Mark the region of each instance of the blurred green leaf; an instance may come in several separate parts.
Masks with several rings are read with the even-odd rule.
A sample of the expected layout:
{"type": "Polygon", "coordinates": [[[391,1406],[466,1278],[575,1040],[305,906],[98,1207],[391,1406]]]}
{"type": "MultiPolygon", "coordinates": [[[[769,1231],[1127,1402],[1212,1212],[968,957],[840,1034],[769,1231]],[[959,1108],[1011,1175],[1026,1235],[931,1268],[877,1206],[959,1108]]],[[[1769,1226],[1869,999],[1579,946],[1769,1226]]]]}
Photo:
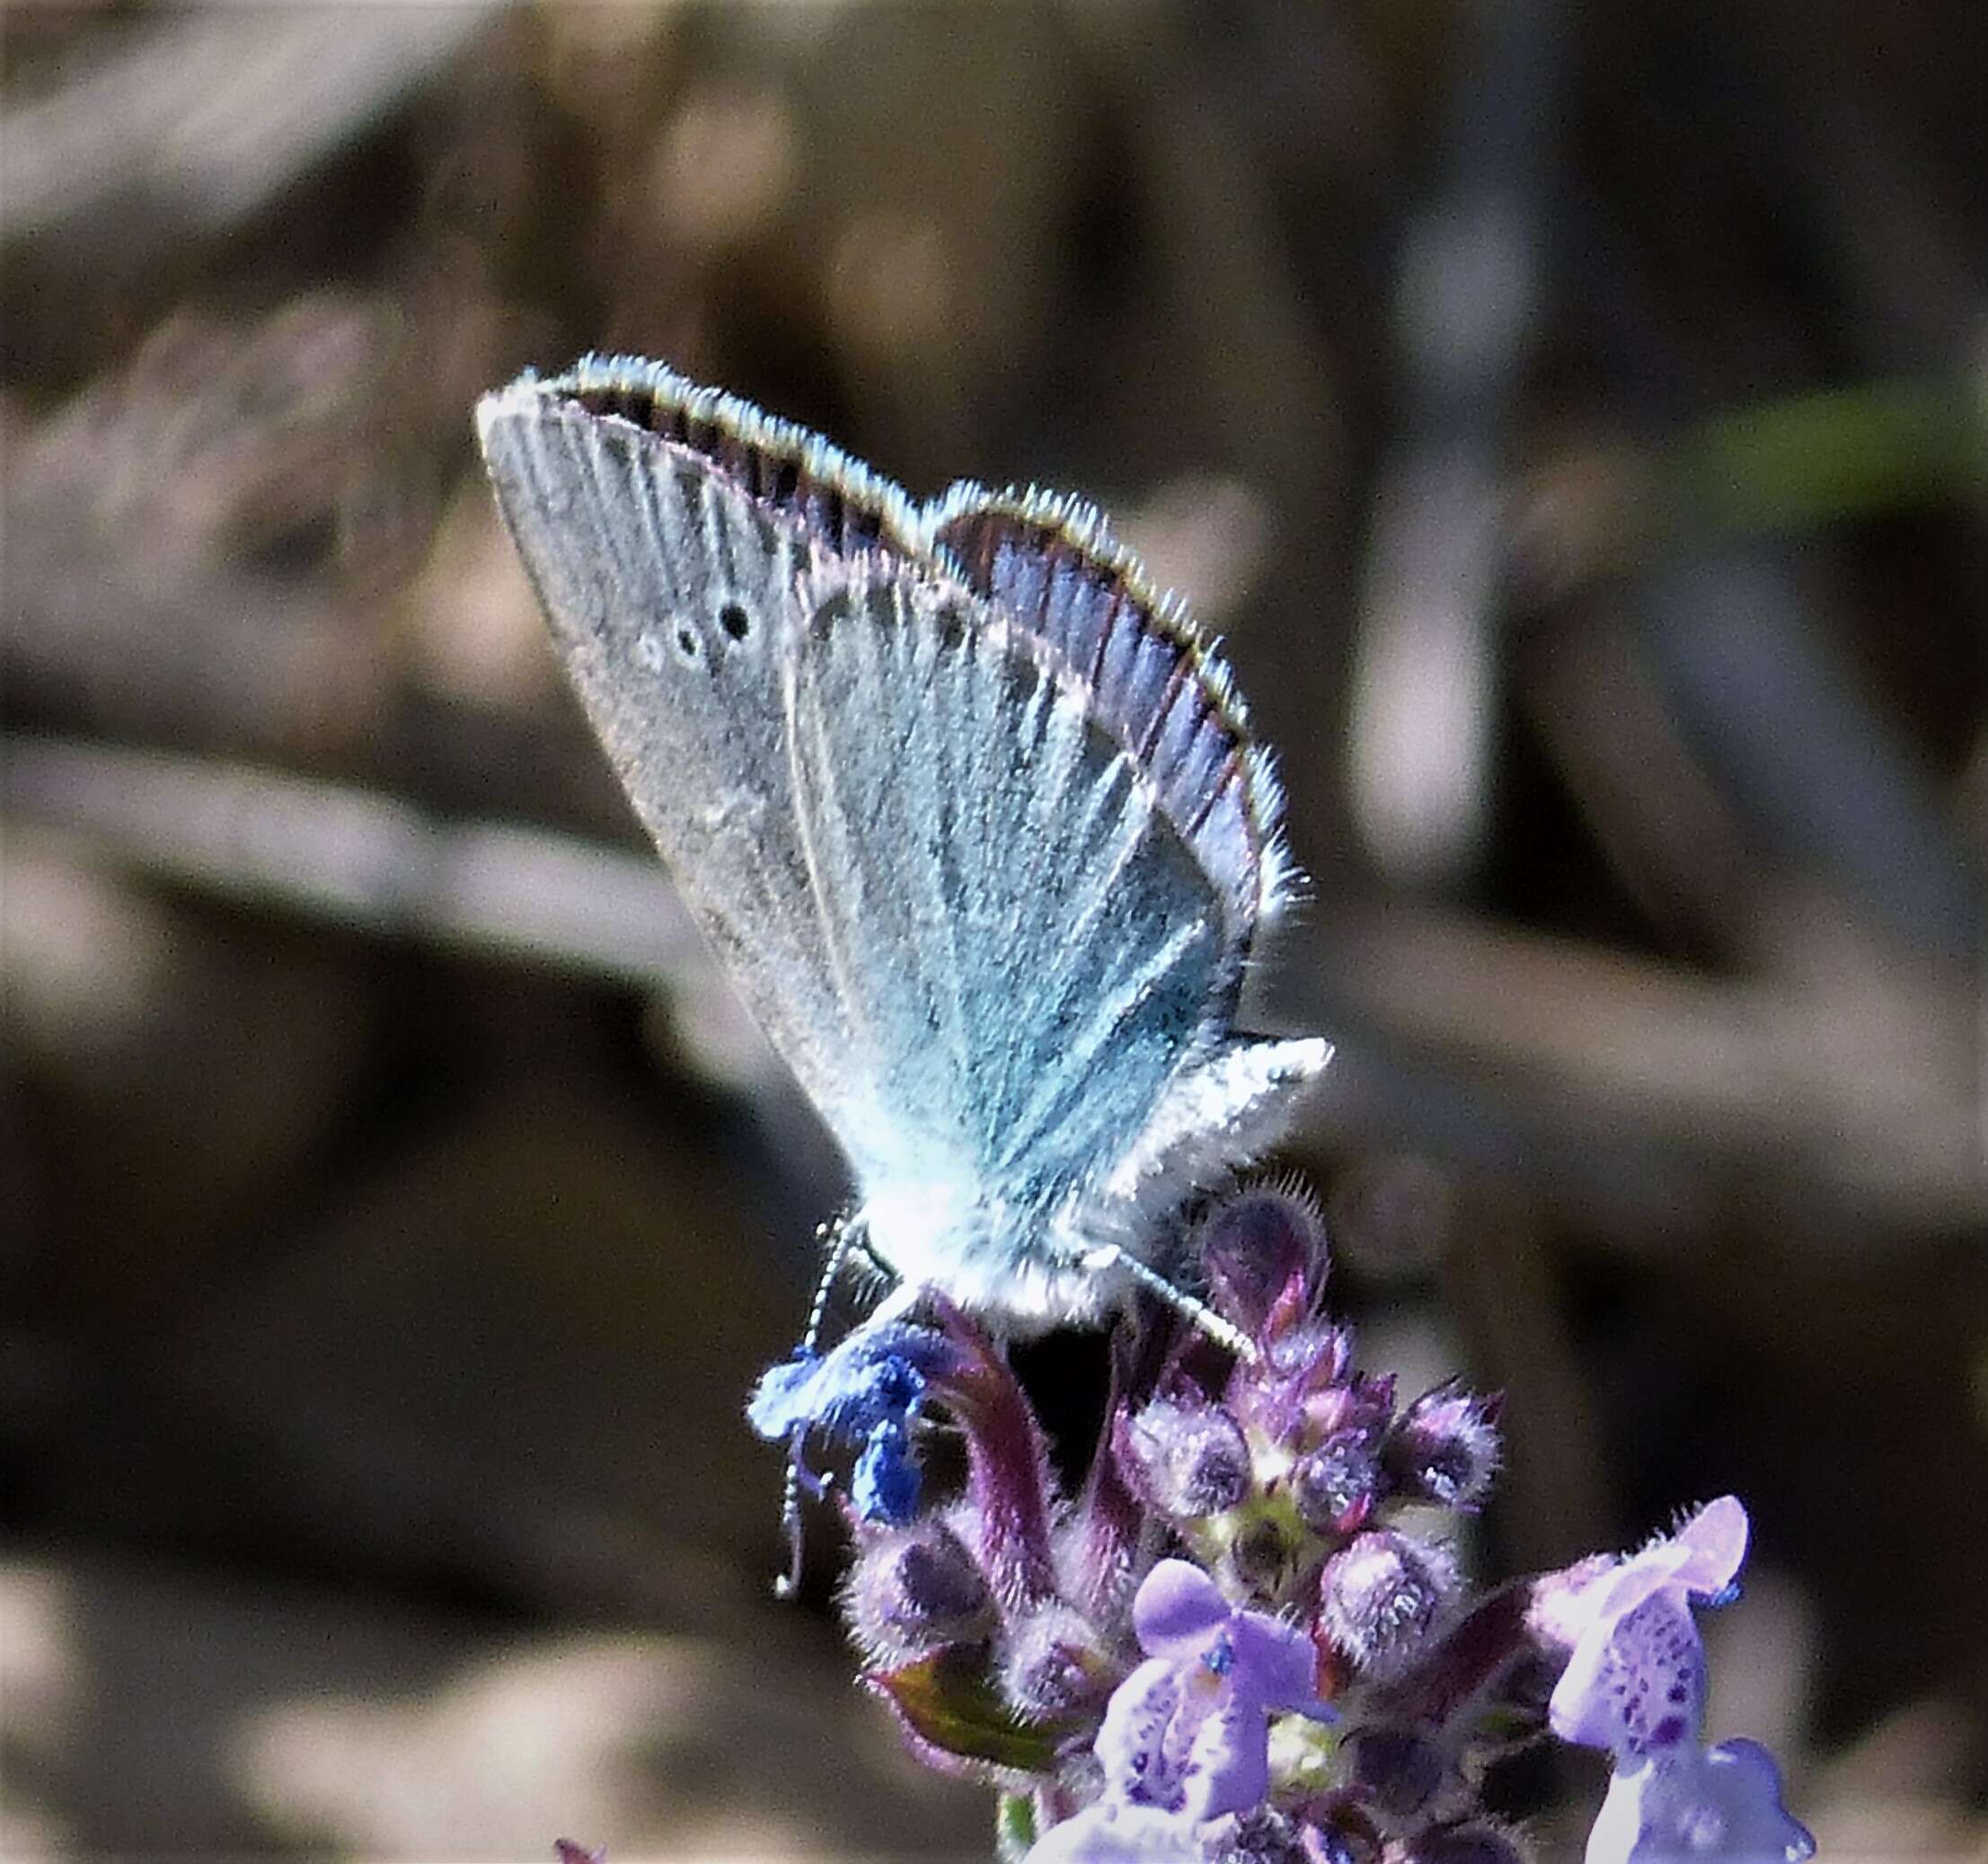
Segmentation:
{"type": "Polygon", "coordinates": [[[1988,483],[1988,431],[1959,381],[1907,380],[1866,384],[1753,404],[1708,420],[1676,447],[1669,464],[1685,500],[1723,528],[1754,531],[1809,528],[1840,518],[1964,494],[1988,483]]]}
{"type": "Polygon", "coordinates": [[[924,1759],[943,1766],[946,1757],[969,1764],[966,1771],[989,1768],[1017,1775],[1042,1774],[1053,1765],[1065,1730],[1054,1724],[1029,1723],[1016,1717],[985,1674],[983,1654],[949,1646],[931,1656],[869,1676],[869,1685],[890,1702],[924,1759]]]}

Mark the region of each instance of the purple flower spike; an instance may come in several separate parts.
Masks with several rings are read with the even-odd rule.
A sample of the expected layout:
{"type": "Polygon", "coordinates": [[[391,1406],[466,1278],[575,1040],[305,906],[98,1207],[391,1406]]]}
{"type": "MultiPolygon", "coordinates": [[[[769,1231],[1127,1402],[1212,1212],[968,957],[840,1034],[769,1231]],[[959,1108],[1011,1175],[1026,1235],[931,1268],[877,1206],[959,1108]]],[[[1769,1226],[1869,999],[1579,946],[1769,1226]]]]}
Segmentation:
{"type": "Polygon", "coordinates": [[[1768,1752],[1752,1741],[1736,1740],[1616,1771],[1586,1849],[1586,1864],[1672,1864],[1685,1858],[1710,1864],[1803,1864],[1816,1851],[1813,1836],[1783,1807],[1779,1771],[1768,1752]]]}
{"type": "Polygon", "coordinates": [[[1703,1704],[1706,1665],[1691,1608],[1692,1600],[1721,1596],[1731,1585],[1745,1557],[1748,1528],[1744,1507],[1729,1496],[1701,1509],[1672,1537],[1658,1541],[1591,1580],[1572,1603],[1579,1628],[1571,1656],[1551,1699],[1550,1721],[1556,1735],[1568,1742],[1611,1749],[1626,1762],[1696,1743],[1703,1704]]]}
{"type": "Polygon", "coordinates": [[[1094,1748],[1105,1771],[1108,1798],[1168,1812],[1188,1824],[1254,1808],[1268,1788],[1268,1716],[1274,1709],[1294,1710],[1322,1718],[1330,1713],[1316,1698],[1316,1656],[1304,1632],[1267,1614],[1233,1606],[1206,1575],[1183,1560],[1163,1560],[1147,1576],[1134,1601],[1134,1628],[1149,1657],[1114,1692],[1094,1748]]]}

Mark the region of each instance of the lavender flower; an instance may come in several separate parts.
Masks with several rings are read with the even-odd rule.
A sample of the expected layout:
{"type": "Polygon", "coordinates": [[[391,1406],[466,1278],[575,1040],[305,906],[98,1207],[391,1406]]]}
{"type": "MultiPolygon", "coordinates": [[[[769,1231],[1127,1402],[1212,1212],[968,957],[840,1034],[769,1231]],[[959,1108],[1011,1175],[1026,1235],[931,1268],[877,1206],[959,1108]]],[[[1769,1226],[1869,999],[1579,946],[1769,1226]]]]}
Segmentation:
{"type": "Polygon", "coordinates": [[[1778,1771],[1763,1748],[1743,1740],[1708,1749],[1701,1743],[1707,1665],[1692,1607],[1726,1603],[1733,1595],[1750,1533],[1745,1508],[1729,1496],[1700,1510],[1674,1533],[1577,1583],[1567,1600],[1548,1599],[1547,1610],[1576,1631],[1572,1649],[1549,1706],[1552,1729],[1562,1740],[1610,1749],[1616,1762],[1610,1793],[1587,1843],[1587,1864],[1657,1864],[1676,1857],[1714,1857],[1727,1864],[1798,1864],[1816,1849],[1810,1834],[1784,1811],[1778,1771]]]}
{"type": "Polygon", "coordinates": [[[1814,1837],[1784,1809],[1778,1769],[1766,1750],[1752,1741],[1737,1738],[1708,1749],[1689,1747],[1625,1771],[1618,1766],[1586,1848],[1586,1864],[1676,1864],[1676,1860],[1717,1859],[1719,1864],[1799,1864],[1816,1852],[1814,1837]]]}
{"type": "Polygon", "coordinates": [[[1569,1604],[1578,1625],[1577,1638],[1549,1706],[1553,1732],[1567,1742],[1607,1748],[1633,1761],[1665,1753],[1694,1736],[1702,1713],[1706,1667],[1690,1604],[1723,1596],[1733,1584],[1745,1557],[1749,1530],[1745,1509],[1728,1496],[1697,1512],[1671,1537],[1659,1539],[1579,1587],[1569,1604]]]}
{"type": "Polygon", "coordinates": [[[928,1294],[933,1325],[879,1320],[766,1374],[749,1410],[755,1429],[787,1443],[798,1468],[811,1434],[856,1451],[848,1497],[857,1554],[841,1600],[871,1690],[889,1705],[919,1759],[1003,1788],[1002,1857],[1040,1864],[1169,1859],[1211,1864],[1514,1864],[1525,1849],[1480,1802],[1489,1762],[1547,1733],[1612,1752],[1615,1776],[1589,1842],[1588,1864],[1794,1864],[1813,1848],[1782,1807],[1774,1764],[1751,1743],[1703,1746],[1704,1660],[1692,1611],[1730,1595],[1748,1532],[1744,1509],[1727,1498],[1628,1559],[1600,1559],[1472,1598],[1442,1529],[1480,1506],[1498,1467],[1498,1404],[1450,1382],[1400,1407],[1392,1380],[1359,1370],[1352,1332],[1322,1312],[1329,1257],[1313,1207],[1284,1191],[1258,1189],[1216,1206],[1199,1233],[1213,1307],[1255,1350],[1241,1360],[1157,1305],[1128,1317],[1114,1342],[1104,1431],[1076,1494],[1059,1489],[1034,1412],[997,1345],[964,1317],[928,1294]],[[919,1453],[929,1415],[950,1424],[966,1454],[950,1484],[926,1481],[919,1453]]]}
{"type": "Polygon", "coordinates": [[[1304,1633],[1267,1614],[1231,1605],[1206,1574],[1180,1559],[1156,1564],[1142,1585],[1133,1605],[1133,1627],[1148,1657],[1113,1692],[1093,1748],[1105,1773],[1105,1795],[1036,1846],[1029,1864],[1202,1853],[1195,1827],[1213,1819],[1257,1811],[1269,1786],[1269,1716],[1279,1709],[1323,1718],[1331,1711],[1315,1699],[1317,1656],[1304,1633]]]}
{"type": "Polygon", "coordinates": [[[1206,1573],[1180,1559],[1166,1559],[1150,1571],[1133,1603],[1133,1627],[1147,1656],[1111,1697],[1095,1747],[1110,1792],[1136,1804],[1154,1805],[1195,1822],[1255,1808],[1268,1789],[1269,1713],[1280,1709],[1322,1717],[1330,1713],[1317,1699],[1317,1655],[1306,1634],[1273,1616],[1232,1605],[1206,1573]]]}

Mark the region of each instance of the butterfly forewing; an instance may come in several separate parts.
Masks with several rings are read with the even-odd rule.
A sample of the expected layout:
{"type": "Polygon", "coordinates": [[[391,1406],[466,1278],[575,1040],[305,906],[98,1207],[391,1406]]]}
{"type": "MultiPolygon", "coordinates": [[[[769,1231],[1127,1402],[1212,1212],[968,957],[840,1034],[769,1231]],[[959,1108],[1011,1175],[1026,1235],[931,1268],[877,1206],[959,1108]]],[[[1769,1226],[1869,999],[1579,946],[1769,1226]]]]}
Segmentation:
{"type": "Polygon", "coordinates": [[[527,383],[485,400],[479,428],[499,502],[538,593],[562,661],[634,807],[757,1020],[817,1100],[846,1047],[843,1007],[814,932],[808,874],[797,837],[785,745],[778,636],[798,625],[794,592],[808,540],[690,449],[527,383]]]}

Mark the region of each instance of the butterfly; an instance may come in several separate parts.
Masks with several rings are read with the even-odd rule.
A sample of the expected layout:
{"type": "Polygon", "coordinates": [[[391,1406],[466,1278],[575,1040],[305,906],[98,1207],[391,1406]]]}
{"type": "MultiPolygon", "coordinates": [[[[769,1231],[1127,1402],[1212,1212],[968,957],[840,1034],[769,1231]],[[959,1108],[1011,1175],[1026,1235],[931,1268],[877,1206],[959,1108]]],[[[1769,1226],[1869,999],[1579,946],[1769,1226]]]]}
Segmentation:
{"type": "Polygon", "coordinates": [[[962,483],[924,504],[823,439],[651,361],[589,357],[558,376],[526,375],[479,402],[477,431],[502,516],[529,572],[567,673],[634,807],[739,993],[844,1152],[857,1191],[847,1230],[909,1293],[929,1289],[1012,1334],[1103,1319],[1140,1283],[1184,1302],[1162,1272],[1166,1220],[1195,1188],[1263,1150],[1286,1124],[1294,1092],[1327,1065],[1329,1043],[1243,1035],[1233,1026],[1250,954],[1294,889],[1277,782],[1222,661],[1080,501],[962,483]]]}

